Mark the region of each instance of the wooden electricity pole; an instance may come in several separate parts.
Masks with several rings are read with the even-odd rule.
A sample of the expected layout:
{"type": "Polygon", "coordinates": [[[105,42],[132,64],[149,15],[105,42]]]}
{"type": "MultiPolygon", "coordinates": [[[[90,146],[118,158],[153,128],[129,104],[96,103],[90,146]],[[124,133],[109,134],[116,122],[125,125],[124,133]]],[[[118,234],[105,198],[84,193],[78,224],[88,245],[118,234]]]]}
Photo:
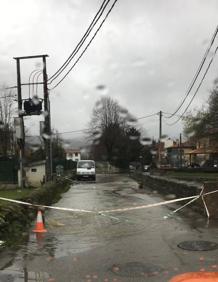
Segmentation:
{"type": "Polygon", "coordinates": [[[44,101],[44,114],[45,118],[44,129],[44,139],[45,145],[46,165],[46,181],[51,181],[52,179],[52,144],[51,123],[50,108],[50,104],[48,91],[47,82],[47,78],[46,59],[47,55],[44,55],[42,56],[43,60],[43,81],[44,101]]]}
{"type": "Polygon", "coordinates": [[[161,163],[161,145],[162,131],[162,111],[160,111],[159,114],[159,144],[158,148],[159,146],[158,153],[158,160],[160,166],[161,163]]]}
{"type": "Polygon", "coordinates": [[[20,58],[14,58],[16,59],[17,77],[17,88],[18,106],[18,115],[20,118],[22,122],[21,123],[21,129],[23,134],[23,139],[19,139],[18,146],[19,144],[19,173],[20,171],[19,180],[19,187],[23,188],[24,186],[24,172],[23,163],[24,155],[25,137],[24,124],[23,120],[22,111],[22,89],[21,84],[20,65],[20,58]]]}
{"type": "MultiPolygon", "coordinates": [[[[46,165],[46,171],[45,180],[48,181],[52,180],[52,155],[51,126],[51,122],[50,107],[48,90],[47,83],[46,57],[48,57],[48,55],[38,55],[34,56],[30,56],[18,57],[13,58],[16,60],[17,64],[17,86],[18,106],[19,116],[22,120],[23,123],[23,116],[32,115],[34,115],[34,113],[26,114],[25,113],[22,108],[23,104],[22,95],[22,86],[27,86],[37,84],[43,84],[44,106],[44,122],[45,124],[43,137],[45,145],[46,165]],[[21,83],[20,64],[20,60],[29,59],[35,59],[37,58],[41,58],[43,63],[43,82],[29,83],[21,83]]],[[[23,187],[24,183],[23,167],[24,145],[24,138],[20,145],[20,169],[21,187],[23,187]]],[[[24,124],[23,126],[23,135],[24,133],[24,124]]]]}

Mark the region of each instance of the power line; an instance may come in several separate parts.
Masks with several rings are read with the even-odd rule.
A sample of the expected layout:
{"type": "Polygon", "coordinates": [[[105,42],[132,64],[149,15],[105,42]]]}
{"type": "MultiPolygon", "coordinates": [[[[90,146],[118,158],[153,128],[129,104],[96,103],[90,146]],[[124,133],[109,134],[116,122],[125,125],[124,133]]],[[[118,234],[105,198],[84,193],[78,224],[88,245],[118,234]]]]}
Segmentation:
{"type": "Polygon", "coordinates": [[[137,118],[135,119],[138,120],[147,118],[160,114],[158,112],[156,113],[145,116],[137,118]]]}
{"type": "Polygon", "coordinates": [[[108,17],[115,5],[118,0],[115,0],[112,5],[111,7],[105,16],[103,20],[96,31],[87,45],[78,58],[72,66],[62,78],[54,87],[49,90],[51,90],[55,89],[67,76],[72,70],[76,65],[84,54],[92,42],[102,26],[108,17]]]}
{"type": "MultiPolygon", "coordinates": [[[[52,133],[52,137],[53,136],[65,134],[76,133],[84,133],[88,131],[89,130],[91,129],[81,129],[79,130],[75,130],[63,132],[60,132],[52,133]]],[[[34,135],[26,135],[26,137],[38,137],[40,136],[34,135]]]]}
{"type": "MultiPolygon", "coordinates": [[[[56,133],[57,135],[59,134],[63,134],[78,133],[84,133],[90,130],[91,130],[91,128],[87,128],[85,129],[75,130],[62,132],[58,132],[56,133]]],[[[148,118],[156,115],[159,113],[155,113],[153,114],[152,114],[145,116],[134,119],[137,120],[148,118]]]]}
{"type": "MultiPolygon", "coordinates": [[[[76,130],[61,132],[54,133],[51,135],[57,135],[61,134],[60,135],[64,134],[79,133],[84,133],[88,132],[91,128],[87,128],[83,129],[76,130]]],[[[137,118],[135,119],[138,120],[148,118],[154,116],[158,114],[159,113],[156,113],[152,114],[145,116],[137,118]]],[[[35,137],[33,136],[27,136],[30,137],[35,137]]]]}
{"type": "Polygon", "coordinates": [[[184,117],[185,114],[192,103],[200,88],[207,74],[214,59],[217,51],[218,50],[218,46],[217,46],[213,55],[213,56],[210,61],[200,82],[196,90],[189,103],[185,109],[182,114],[176,121],[171,124],[168,125],[173,125],[175,124],[184,117]]]}
{"type": "Polygon", "coordinates": [[[88,131],[89,130],[91,129],[89,128],[86,129],[74,130],[70,131],[62,132],[60,132],[55,133],[54,135],[63,134],[78,133],[84,133],[88,131]]]}
{"type": "Polygon", "coordinates": [[[213,44],[218,32],[218,26],[217,26],[211,40],[209,45],[207,49],[199,66],[196,73],[189,86],[185,96],[181,103],[178,107],[173,113],[172,115],[167,118],[172,118],[180,109],[183,105],[190,93],[200,73],[206,60],[206,59],[213,44]]]}
{"type": "Polygon", "coordinates": [[[104,0],[96,14],[88,28],[79,42],[70,55],[61,67],[47,80],[51,83],[62,73],[72,60],[78,52],[84,43],[95,26],[99,20],[108,4],[109,4],[110,0],[104,0]]]}
{"type": "MultiPolygon", "coordinates": [[[[162,112],[164,117],[164,115],[168,115],[169,116],[165,116],[165,118],[169,118],[170,115],[172,115],[172,113],[165,112],[162,112]]],[[[176,114],[173,116],[180,117],[181,117],[181,115],[176,114]]]]}

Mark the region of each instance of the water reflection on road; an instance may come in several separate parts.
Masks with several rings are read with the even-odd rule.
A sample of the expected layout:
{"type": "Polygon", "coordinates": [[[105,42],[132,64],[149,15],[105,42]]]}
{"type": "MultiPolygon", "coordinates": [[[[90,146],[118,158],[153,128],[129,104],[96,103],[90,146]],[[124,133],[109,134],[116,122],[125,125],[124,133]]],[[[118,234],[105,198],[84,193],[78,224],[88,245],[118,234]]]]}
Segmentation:
{"type": "MultiPolygon", "coordinates": [[[[204,269],[218,269],[217,258],[217,250],[210,252],[188,252],[180,249],[176,246],[181,241],[189,239],[204,239],[218,241],[217,222],[207,222],[204,218],[188,210],[164,221],[164,216],[169,213],[169,207],[159,207],[154,209],[123,212],[106,215],[67,212],[50,210],[45,215],[48,233],[38,236],[30,231],[28,241],[19,247],[18,251],[4,250],[4,259],[0,258],[0,263],[2,270],[0,274],[0,281],[25,281],[56,281],[63,282],[74,281],[78,282],[85,281],[89,282],[96,281],[166,281],[176,273],[204,269]]],[[[75,184],[62,198],[55,206],[93,210],[112,209],[118,207],[129,207],[156,202],[161,200],[158,195],[150,192],[143,193],[139,192],[137,183],[127,177],[116,175],[118,176],[99,176],[97,183],[84,182],[75,184]]]]}

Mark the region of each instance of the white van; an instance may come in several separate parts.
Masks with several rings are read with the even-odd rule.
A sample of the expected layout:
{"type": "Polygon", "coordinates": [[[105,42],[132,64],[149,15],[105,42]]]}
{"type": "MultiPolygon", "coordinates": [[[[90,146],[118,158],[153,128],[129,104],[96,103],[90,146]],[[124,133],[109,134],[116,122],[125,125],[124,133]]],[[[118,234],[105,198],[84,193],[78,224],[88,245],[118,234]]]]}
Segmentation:
{"type": "Polygon", "coordinates": [[[81,160],[77,162],[76,176],[77,180],[80,180],[85,178],[87,179],[91,179],[95,181],[96,180],[96,176],[95,163],[93,160],[81,160]]]}

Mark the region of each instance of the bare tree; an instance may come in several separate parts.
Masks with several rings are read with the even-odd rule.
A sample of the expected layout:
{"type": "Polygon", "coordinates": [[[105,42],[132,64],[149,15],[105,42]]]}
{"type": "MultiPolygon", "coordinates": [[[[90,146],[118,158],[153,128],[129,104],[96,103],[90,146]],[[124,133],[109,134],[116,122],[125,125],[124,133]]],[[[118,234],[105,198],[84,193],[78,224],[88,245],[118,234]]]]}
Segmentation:
{"type": "Polygon", "coordinates": [[[3,156],[7,156],[12,153],[13,149],[13,136],[12,123],[12,119],[14,111],[14,92],[5,90],[5,86],[0,88],[0,94],[0,154],[3,156]]]}
{"type": "Polygon", "coordinates": [[[128,140],[127,131],[131,127],[130,122],[134,122],[136,121],[128,111],[124,108],[119,105],[118,102],[109,97],[105,96],[100,99],[95,105],[93,111],[90,124],[90,130],[89,135],[94,143],[92,148],[94,157],[98,159],[106,160],[110,162],[115,162],[119,159],[127,157],[127,152],[128,148],[127,144],[128,140]]]}

